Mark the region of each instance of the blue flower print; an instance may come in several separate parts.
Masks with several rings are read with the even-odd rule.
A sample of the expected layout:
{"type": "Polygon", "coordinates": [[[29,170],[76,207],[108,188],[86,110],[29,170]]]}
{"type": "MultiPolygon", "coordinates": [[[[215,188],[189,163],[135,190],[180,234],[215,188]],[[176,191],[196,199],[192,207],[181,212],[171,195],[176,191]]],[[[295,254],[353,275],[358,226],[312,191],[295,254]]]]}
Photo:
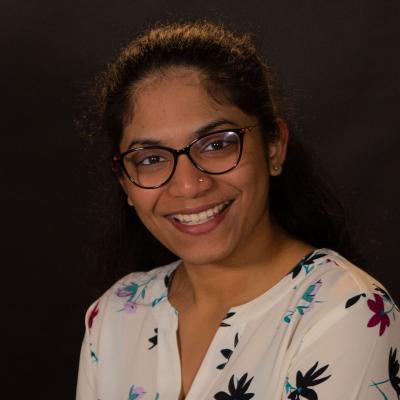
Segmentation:
{"type": "Polygon", "coordinates": [[[303,315],[310,311],[316,303],[320,303],[323,301],[316,300],[316,295],[322,285],[321,279],[311,284],[306,290],[303,294],[301,298],[301,302],[293,309],[288,311],[284,317],[284,323],[290,323],[292,319],[292,316],[296,313],[303,315]]]}
{"type": "Polygon", "coordinates": [[[142,283],[132,282],[117,289],[116,294],[119,297],[127,298],[122,309],[118,311],[125,311],[128,313],[135,313],[137,309],[137,302],[138,298],[145,299],[147,287],[149,283],[153,278],[152,278],[142,283]]]}
{"type": "Polygon", "coordinates": [[[98,361],[98,357],[95,351],[92,350],[92,343],[90,343],[90,354],[92,361],[97,363],[98,361]]]}
{"type": "Polygon", "coordinates": [[[143,388],[139,386],[135,387],[135,385],[132,385],[129,391],[128,400],[138,400],[144,396],[145,392],[143,388]]]}
{"type": "Polygon", "coordinates": [[[153,307],[154,307],[167,297],[164,294],[159,297],[152,300],[151,305],[153,307]]]}
{"type": "Polygon", "coordinates": [[[296,278],[299,273],[303,270],[304,270],[306,276],[307,275],[315,268],[314,262],[318,259],[327,255],[322,253],[315,254],[315,252],[312,252],[311,254],[303,258],[303,259],[288,273],[292,275],[292,279],[296,278]]]}

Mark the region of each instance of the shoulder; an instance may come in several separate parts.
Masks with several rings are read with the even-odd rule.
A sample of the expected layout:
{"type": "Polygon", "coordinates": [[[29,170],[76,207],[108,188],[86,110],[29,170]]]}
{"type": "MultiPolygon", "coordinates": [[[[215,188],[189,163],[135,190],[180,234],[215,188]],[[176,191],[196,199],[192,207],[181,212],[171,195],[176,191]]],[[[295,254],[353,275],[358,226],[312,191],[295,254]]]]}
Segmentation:
{"type": "MultiPolygon", "coordinates": [[[[390,297],[383,285],[376,279],[359,267],[355,265],[335,251],[325,248],[316,250],[312,253],[304,258],[291,272],[293,282],[302,287],[317,283],[321,290],[340,300],[346,299],[352,295],[360,295],[370,293],[377,293],[388,298],[390,297]]],[[[351,306],[350,302],[346,305],[351,306]]]]}
{"type": "Polygon", "coordinates": [[[157,304],[164,300],[167,296],[169,281],[171,275],[181,260],[178,260],[170,264],[155,268],[149,271],[133,272],[125,276],[112,285],[105,293],[88,308],[85,319],[87,331],[91,331],[96,326],[102,325],[102,323],[110,315],[118,316],[122,317],[152,308],[157,304]]]}
{"type": "Polygon", "coordinates": [[[304,265],[293,280],[296,284],[296,301],[290,311],[286,328],[293,326],[290,346],[287,351],[289,367],[286,374],[286,393],[291,392],[288,398],[293,398],[313,374],[317,377],[325,371],[324,376],[307,386],[315,386],[319,398],[331,398],[335,392],[335,398],[358,399],[371,399],[384,392],[393,394],[393,388],[398,392],[398,385],[396,376],[398,364],[397,356],[400,342],[400,317],[398,308],[382,284],[373,277],[334,251],[327,249],[319,249],[311,255],[310,259],[303,260],[304,265]]]}
{"type": "Polygon", "coordinates": [[[303,275],[293,280],[297,282],[297,302],[305,313],[310,312],[308,318],[304,318],[300,324],[308,331],[312,329],[320,333],[336,326],[343,328],[347,326],[349,334],[361,330],[372,337],[383,337],[388,330],[393,334],[398,331],[400,318],[399,309],[385,287],[376,279],[333,250],[327,249],[318,249],[313,255],[315,259],[303,260],[303,275]]]}

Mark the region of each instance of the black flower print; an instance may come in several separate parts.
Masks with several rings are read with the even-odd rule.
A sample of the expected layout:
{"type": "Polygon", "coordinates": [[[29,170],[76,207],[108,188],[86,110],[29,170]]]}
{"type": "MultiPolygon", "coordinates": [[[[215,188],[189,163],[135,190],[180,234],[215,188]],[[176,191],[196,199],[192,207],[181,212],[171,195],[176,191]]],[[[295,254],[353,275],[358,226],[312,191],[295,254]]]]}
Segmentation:
{"type": "Polygon", "coordinates": [[[287,379],[285,387],[286,391],[288,395],[288,399],[293,400],[300,400],[300,397],[310,400],[318,400],[318,396],[316,392],[312,389],[310,389],[311,386],[315,386],[322,383],[328,379],[331,375],[326,376],[318,379],[317,378],[324,373],[329,366],[329,364],[325,366],[318,369],[318,361],[306,372],[305,376],[301,371],[297,371],[296,378],[296,387],[292,386],[287,379]]]}
{"type": "Polygon", "coordinates": [[[315,252],[314,252],[302,259],[288,274],[292,274],[292,279],[296,278],[296,276],[300,273],[302,269],[304,269],[306,276],[314,267],[311,265],[315,262],[314,261],[322,257],[326,257],[326,254],[318,253],[320,254],[315,254],[315,252]]]}
{"type": "Polygon", "coordinates": [[[392,347],[390,350],[389,359],[389,376],[390,382],[394,390],[396,391],[398,398],[400,398],[400,376],[398,376],[399,370],[399,362],[397,358],[397,348],[393,351],[392,347]]]}
{"type": "Polygon", "coordinates": [[[298,314],[302,316],[307,313],[313,309],[315,304],[323,302],[315,298],[319,290],[322,285],[322,281],[320,278],[319,280],[310,284],[303,294],[301,300],[297,306],[293,309],[288,310],[283,319],[285,323],[289,324],[292,320],[293,314],[298,314]]]}
{"type": "MultiPolygon", "coordinates": [[[[223,363],[218,365],[216,368],[219,369],[223,369],[226,365],[230,358],[233,352],[233,350],[227,348],[221,350],[222,355],[226,358],[226,362],[223,363]]],[[[239,341],[238,333],[236,333],[234,340],[234,346],[233,346],[235,349],[239,341]]]]}
{"type": "Polygon", "coordinates": [[[169,275],[167,274],[165,275],[164,280],[164,284],[166,288],[168,288],[171,282],[171,277],[173,273],[169,274],[169,275]]]}
{"type": "Polygon", "coordinates": [[[236,387],[235,384],[235,378],[234,374],[230,379],[228,387],[229,393],[223,392],[219,392],[214,395],[214,399],[219,400],[248,400],[254,397],[254,393],[246,393],[254,377],[253,377],[247,381],[247,372],[239,379],[236,378],[236,387]]]}
{"type": "Polygon", "coordinates": [[[385,380],[373,381],[370,386],[375,387],[379,392],[384,400],[388,400],[389,398],[387,394],[388,390],[386,386],[389,382],[396,393],[399,400],[400,398],[400,376],[398,376],[399,370],[399,362],[397,358],[397,348],[395,349],[390,348],[388,363],[388,373],[389,377],[385,380]]]}
{"type": "Polygon", "coordinates": [[[148,348],[149,350],[154,348],[157,345],[158,341],[158,328],[156,328],[154,329],[155,335],[149,338],[148,340],[152,345],[148,348]]]}
{"type": "Polygon", "coordinates": [[[231,325],[225,322],[224,321],[230,318],[234,315],[235,315],[235,312],[228,312],[224,319],[222,321],[220,325],[222,327],[226,327],[231,326],[231,325]]]}
{"type": "Polygon", "coordinates": [[[360,293],[362,294],[359,294],[350,298],[346,301],[345,308],[348,308],[354,305],[358,302],[361,297],[366,297],[366,294],[364,293],[360,293]]]}

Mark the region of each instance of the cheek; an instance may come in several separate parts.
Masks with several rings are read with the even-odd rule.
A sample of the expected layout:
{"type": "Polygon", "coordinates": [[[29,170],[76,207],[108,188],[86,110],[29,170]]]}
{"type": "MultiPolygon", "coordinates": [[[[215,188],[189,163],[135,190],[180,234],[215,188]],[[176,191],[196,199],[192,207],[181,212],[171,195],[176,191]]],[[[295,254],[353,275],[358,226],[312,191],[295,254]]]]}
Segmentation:
{"type": "Polygon", "coordinates": [[[142,189],[134,187],[130,187],[127,191],[127,199],[129,204],[135,208],[137,214],[141,220],[145,219],[148,214],[153,210],[154,205],[156,201],[155,193],[152,193],[150,190],[142,189]]]}
{"type": "Polygon", "coordinates": [[[267,173],[265,163],[261,162],[260,164],[248,163],[250,164],[245,166],[246,172],[247,173],[243,174],[241,187],[242,189],[242,194],[246,208],[247,206],[249,215],[258,215],[259,218],[268,206],[269,178],[269,174],[267,173]]]}
{"type": "Polygon", "coordinates": [[[241,186],[245,187],[252,192],[262,192],[266,191],[268,184],[269,180],[269,176],[266,161],[264,155],[259,152],[252,152],[247,154],[241,165],[239,164],[238,170],[240,178],[241,186]]]}

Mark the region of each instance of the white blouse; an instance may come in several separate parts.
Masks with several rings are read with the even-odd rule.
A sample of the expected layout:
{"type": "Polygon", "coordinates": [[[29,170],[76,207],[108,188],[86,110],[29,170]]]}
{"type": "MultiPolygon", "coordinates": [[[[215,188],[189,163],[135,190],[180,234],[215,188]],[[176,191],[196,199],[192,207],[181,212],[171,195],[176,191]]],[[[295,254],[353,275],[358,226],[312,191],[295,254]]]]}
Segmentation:
{"type": "MultiPolygon", "coordinates": [[[[323,248],[314,251],[303,258],[292,270],[273,287],[248,303],[232,308],[221,322],[185,400],[247,400],[253,398],[257,400],[307,400],[400,399],[400,310],[380,283],[332,250],[323,248]]],[[[180,360],[177,343],[178,313],[168,301],[168,282],[179,261],[145,272],[131,273],[119,281],[88,309],[86,320],[86,332],[82,347],[76,400],[177,400],[181,389],[180,360]]]]}

